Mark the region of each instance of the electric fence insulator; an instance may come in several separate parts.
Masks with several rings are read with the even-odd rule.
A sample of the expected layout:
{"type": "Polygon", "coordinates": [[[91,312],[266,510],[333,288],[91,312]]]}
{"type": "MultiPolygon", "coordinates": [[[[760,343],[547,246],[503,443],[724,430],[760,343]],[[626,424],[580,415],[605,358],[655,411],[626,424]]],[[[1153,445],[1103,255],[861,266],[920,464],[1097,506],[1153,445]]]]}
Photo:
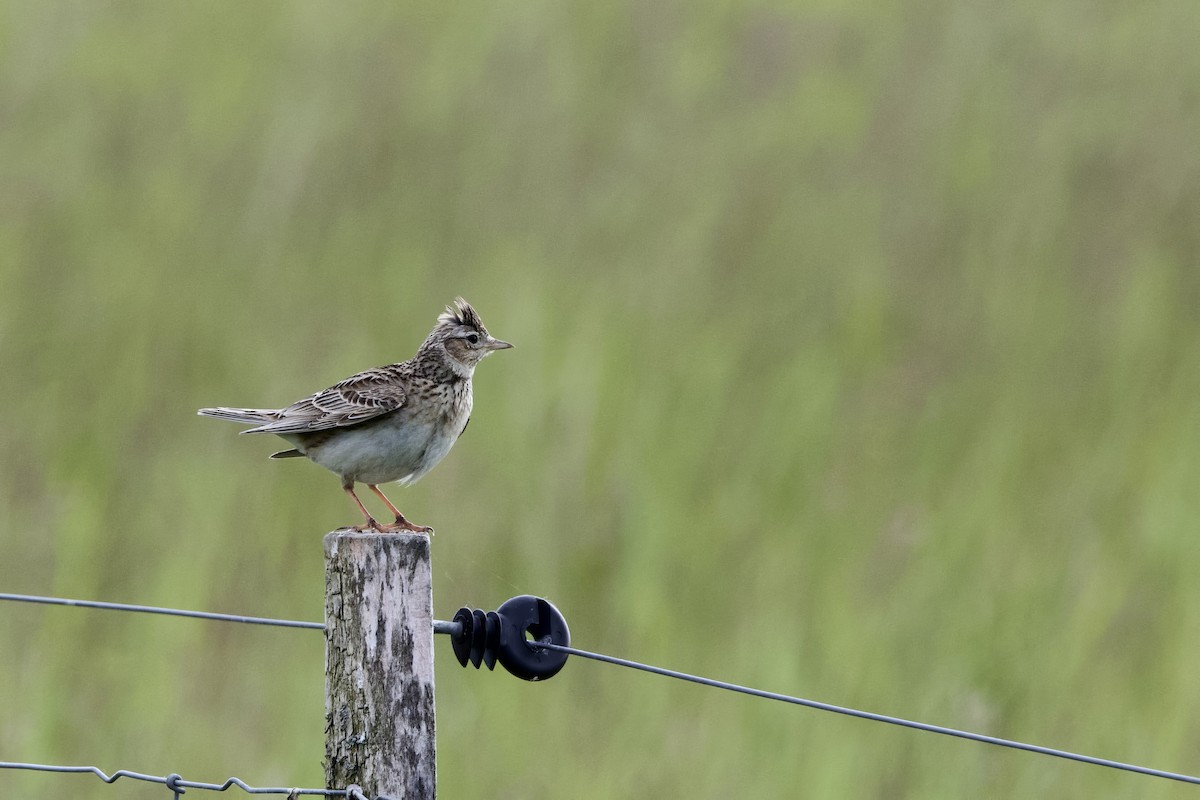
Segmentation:
{"type": "Polygon", "coordinates": [[[538,643],[568,646],[570,641],[569,630],[563,615],[547,600],[529,595],[522,595],[508,600],[495,611],[487,612],[462,607],[452,620],[460,626],[462,631],[452,636],[453,651],[463,668],[469,662],[477,669],[483,664],[491,671],[498,661],[512,675],[528,681],[546,680],[558,673],[566,662],[567,654],[537,647],[538,643]]]}

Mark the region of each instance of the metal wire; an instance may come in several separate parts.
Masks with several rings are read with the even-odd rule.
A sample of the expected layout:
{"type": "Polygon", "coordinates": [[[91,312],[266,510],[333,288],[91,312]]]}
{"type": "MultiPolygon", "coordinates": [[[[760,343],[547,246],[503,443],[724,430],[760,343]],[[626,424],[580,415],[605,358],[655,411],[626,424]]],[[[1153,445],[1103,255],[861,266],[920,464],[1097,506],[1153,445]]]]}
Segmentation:
{"type": "MultiPolygon", "coordinates": [[[[97,609],[156,614],[230,622],[304,629],[324,630],[324,623],[196,611],[170,608],[51,597],[8,593],[0,593],[0,601],[10,601],[97,609]]],[[[461,634],[461,624],[457,622],[434,620],[433,625],[434,633],[455,636],[461,634]]]]}
{"type": "MultiPolygon", "coordinates": [[[[562,645],[539,641],[528,641],[527,645],[534,649],[547,649],[707,686],[845,715],[1018,750],[1192,784],[1200,785],[1200,777],[1167,771],[935,725],[757,689],[562,645]]],[[[5,593],[0,593],[0,600],[149,613],[222,621],[307,629],[325,629],[322,623],[183,610],[168,608],[5,593]]],[[[223,784],[203,784],[184,781],[176,775],[159,777],[121,770],[109,777],[95,767],[61,767],[13,762],[0,762],[0,768],[29,769],[57,772],[91,772],[109,784],[122,776],[171,785],[168,781],[175,779],[176,786],[223,791],[235,785],[252,794],[310,794],[348,797],[354,800],[361,796],[361,791],[352,786],[345,790],[316,790],[249,787],[238,778],[230,778],[223,784]]],[[[435,620],[433,624],[434,633],[460,636],[462,629],[461,623],[435,620]]]]}
{"type": "MultiPolygon", "coordinates": [[[[161,784],[174,791],[177,799],[187,788],[223,792],[234,786],[249,794],[283,794],[290,798],[305,795],[348,798],[352,800],[369,800],[357,784],[338,790],[285,787],[253,787],[237,777],[230,777],[220,784],[190,781],[175,773],[165,776],[156,776],[123,769],[108,775],[95,766],[72,766],[0,761],[0,769],[14,769],[61,773],[91,773],[109,785],[122,777],[161,784]]],[[[292,628],[324,630],[324,623],[196,611],[159,607],[8,593],[0,593],[0,601],[8,601],[165,615],[219,621],[292,628]]],[[[461,623],[435,620],[433,624],[434,633],[461,635],[461,623]]],[[[381,795],[375,800],[393,800],[381,795]]]]}
{"type": "Polygon", "coordinates": [[[322,630],[326,627],[322,623],[196,611],[150,606],[113,603],[6,593],[0,593],[0,600],[110,610],[135,612],[166,615],[250,624],[322,630]]]}
{"type": "Polygon", "coordinates": [[[1200,784],[1200,777],[1160,770],[996,737],[879,714],[807,699],[775,693],[667,669],[568,646],[539,641],[526,641],[531,649],[546,649],[708,686],[850,716],[1034,753],[1193,784],[1200,784]]]}
{"type": "MultiPolygon", "coordinates": [[[[291,796],[312,795],[331,797],[355,797],[350,790],[359,788],[343,789],[323,789],[250,786],[239,778],[231,777],[220,784],[185,780],[177,774],[157,776],[126,770],[119,770],[110,775],[93,766],[72,766],[50,765],[32,763],[0,761],[0,769],[13,769],[60,773],[90,773],[110,784],[123,777],[163,785],[180,795],[185,788],[192,788],[219,792],[223,792],[234,786],[249,794],[279,794],[291,796]]],[[[359,789],[356,797],[364,797],[359,789]]]]}

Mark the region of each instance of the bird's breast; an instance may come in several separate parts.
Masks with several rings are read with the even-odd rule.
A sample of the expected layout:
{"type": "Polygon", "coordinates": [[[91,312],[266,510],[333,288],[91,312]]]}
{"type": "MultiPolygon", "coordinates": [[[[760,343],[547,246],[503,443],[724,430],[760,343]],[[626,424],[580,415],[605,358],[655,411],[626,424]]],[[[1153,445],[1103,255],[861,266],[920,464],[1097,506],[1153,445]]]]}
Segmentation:
{"type": "Polygon", "coordinates": [[[471,412],[472,398],[469,384],[456,391],[451,391],[452,387],[428,387],[413,393],[403,407],[385,416],[357,426],[341,429],[317,447],[309,448],[306,455],[315,462],[350,480],[370,484],[397,482],[404,484],[415,482],[445,457],[462,431],[471,412]]]}

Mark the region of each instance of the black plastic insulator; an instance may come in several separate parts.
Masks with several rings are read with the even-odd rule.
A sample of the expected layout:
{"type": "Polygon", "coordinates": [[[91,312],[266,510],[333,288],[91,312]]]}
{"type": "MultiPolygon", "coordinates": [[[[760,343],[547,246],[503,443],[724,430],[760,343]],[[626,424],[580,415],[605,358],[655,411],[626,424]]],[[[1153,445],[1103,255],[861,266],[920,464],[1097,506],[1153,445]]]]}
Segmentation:
{"type": "Polygon", "coordinates": [[[545,680],[559,673],[567,659],[567,654],[552,650],[535,648],[538,642],[569,646],[569,630],[562,614],[547,600],[529,595],[522,595],[508,600],[493,613],[461,608],[453,619],[462,626],[461,634],[452,638],[452,647],[459,662],[464,668],[469,662],[478,669],[484,663],[490,671],[498,661],[511,674],[529,681],[545,680]]]}

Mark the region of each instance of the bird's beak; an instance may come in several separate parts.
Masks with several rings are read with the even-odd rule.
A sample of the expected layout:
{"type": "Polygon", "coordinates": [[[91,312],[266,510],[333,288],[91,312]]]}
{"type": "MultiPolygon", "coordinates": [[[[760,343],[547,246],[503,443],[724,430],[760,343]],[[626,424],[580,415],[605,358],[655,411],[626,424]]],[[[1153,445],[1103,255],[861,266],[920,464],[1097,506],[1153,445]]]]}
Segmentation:
{"type": "Polygon", "coordinates": [[[492,351],[508,349],[515,347],[511,343],[493,338],[488,341],[488,349],[492,351]]]}

